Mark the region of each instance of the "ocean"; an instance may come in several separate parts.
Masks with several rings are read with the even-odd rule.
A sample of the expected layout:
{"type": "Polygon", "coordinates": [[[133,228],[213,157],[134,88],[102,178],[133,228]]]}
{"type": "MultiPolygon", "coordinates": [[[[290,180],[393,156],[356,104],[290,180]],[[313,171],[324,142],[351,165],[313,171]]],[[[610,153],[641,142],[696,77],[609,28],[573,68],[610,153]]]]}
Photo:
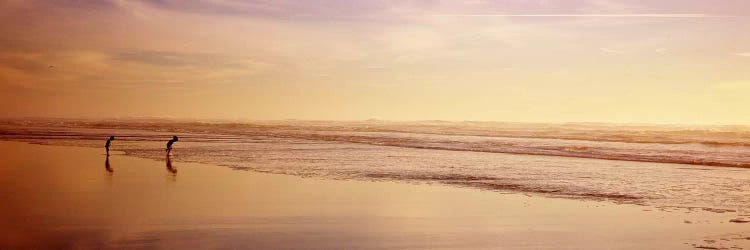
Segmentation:
{"type": "Polygon", "coordinates": [[[732,126],[629,125],[586,123],[554,124],[526,123],[421,121],[417,122],[367,121],[338,122],[330,121],[261,121],[239,122],[209,121],[179,121],[152,119],[107,120],[29,119],[0,121],[0,139],[43,144],[100,147],[104,158],[104,143],[110,135],[117,136],[110,149],[129,155],[158,160],[165,160],[165,144],[174,134],[181,139],[174,145],[172,161],[208,163],[243,170],[317,178],[405,182],[419,184],[448,185],[506,193],[520,193],[572,199],[599,200],[637,204],[665,209],[698,209],[716,212],[750,213],[750,126],[732,126]]]}

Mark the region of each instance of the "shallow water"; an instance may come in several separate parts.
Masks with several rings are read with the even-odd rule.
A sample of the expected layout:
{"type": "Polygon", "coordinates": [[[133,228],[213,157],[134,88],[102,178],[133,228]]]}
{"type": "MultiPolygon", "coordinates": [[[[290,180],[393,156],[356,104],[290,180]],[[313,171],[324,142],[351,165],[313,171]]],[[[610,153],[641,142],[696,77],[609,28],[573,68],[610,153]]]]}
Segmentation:
{"type": "Polygon", "coordinates": [[[661,207],[677,207],[721,211],[730,210],[742,214],[750,213],[750,169],[724,166],[747,166],[750,161],[750,147],[746,146],[748,135],[744,127],[708,127],[696,128],[653,126],[569,125],[462,123],[312,122],[202,123],[195,122],[113,121],[102,122],[59,120],[16,121],[4,121],[0,127],[0,139],[49,144],[102,147],[108,135],[117,135],[111,149],[146,158],[164,159],[164,143],[175,134],[181,138],[175,145],[174,158],[183,161],[208,163],[253,171],[338,179],[381,180],[422,183],[436,183],[505,192],[518,192],[579,199],[607,200],[661,207]]]}
{"type": "Polygon", "coordinates": [[[737,216],[732,213],[713,213],[705,211],[658,211],[636,205],[549,198],[517,194],[500,194],[444,185],[411,185],[406,183],[327,180],[233,170],[229,168],[180,161],[150,160],[116,154],[106,158],[98,148],[32,145],[27,143],[0,141],[0,195],[4,202],[0,210],[0,249],[356,249],[682,249],[692,247],[748,249],[750,245],[748,224],[730,223],[737,216]]]}

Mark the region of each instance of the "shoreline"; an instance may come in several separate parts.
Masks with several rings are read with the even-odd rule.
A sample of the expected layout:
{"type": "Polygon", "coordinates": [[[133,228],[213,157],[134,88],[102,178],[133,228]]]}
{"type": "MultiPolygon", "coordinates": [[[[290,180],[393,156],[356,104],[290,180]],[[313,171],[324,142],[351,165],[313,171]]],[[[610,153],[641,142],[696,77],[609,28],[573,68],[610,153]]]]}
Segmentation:
{"type": "Polygon", "coordinates": [[[110,157],[111,173],[105,169],[105,157],[100,150],[81,147],[36,145],[27,143],[1,141],[0,151],[4,158],[0,185],[10,205],[3,209],[2,215],[9,223],[3,224],[0,246],[19,247],[90,248],[154,247],[161,248],[190,247],[206,248],[250,246],[260,248],[424,248],[599,249],[670,249],[690,247],[750,247],[750,227],[746,224],[727,222],[733,215],[705,211],[669,212],[636,205],[510,194],[449,186],[351,180],[332,180],[235,170],[221,166],[173,161],[176,173],[169,171],[163,162],[117,154],[110,157]]]}
{"type": "MultiPolygon", "coordinates": [[[[486,144],[469,141],[459,147],[449,146],[436,146],[428,143],[440,142],[444,143],[451,141],[425,141],[429,144],[411,143],[402,143],[401,139],[409,137],[395,137],[373,138],[359,134],[346,134],[330,137],[325,134],[292,132],[277,138],[292,138],[302,140],[320,141],[413,149],[439,150],[461,152],[474,152],[495,153],[528,156],[559,157],[577,159],[586,159],[605,160],[640,163],[674,164],[698,167],[711,167],[745,169],[750,169],[750,162],[745,161],[742,155],[729,154],[716,158],[705,157],[712,155],[729,153],[717,149],[738,148],[745,148],[750,142],[727,141],[723,142],[718,140],[725,137],[708,138],[704,141],[687,138],[676,137],[671,140],[631,140],[619,138],[623,136],[632,135],[633,131],[624,130],[624,135],[615,134],[617,139],[606,137],[589,138],[570,135],[566,136],[539,135],[529,136],[467,134],[457,133],[438,133],[427,130],[418,130],[414,131],[393,129],[369,130],[336,130],[336,126],[328,129],[314,130],[312,132],[332,132],[330,131],[365,133],[394,133],[404,135],[414,134],[421,135],[486,138],[490,140],[500,140],[502,147],[494,147],[492,143],[486,144]],[[667,145],[671,148],[694,145],[703,146],[689,149],[702,151],[703,157],[692,158],[692,154],[683,154],[679,157],[675,157],[664,148],[650,150],[661,153],[654,155],[629,154],[627,150],[623,151],[582,151],[578,149],[594,147],[586,143],[596,143],[641,144],[642,148],[648,145],[667,145]],[[524,146],[511,143],[515,140],[549,140],[561,142],[570,141],[584,144],[575,146],[551,147],[533,144],[524,146]],[[728,157],[734,159],[726,161],[728,157]]],[[[108,124],[107,128],[126,129],[147,132],[157,132],[138,122],[134,124],[108,124]]],[[[231,126],[207,123],[206,126],[217,126],[220,135],[232,136],[247,135],[238,131],[233,131],[231,126]]],[[[28,134],[20,131],[13,127],[14,122],[6,120],[6,124],[0,124],[0,131],[4,125],[10,133],[3,134],[11,137],[28,134]]],[[[106,128],[96,126],[97,122],[89,121],[88,126],[72,125],[63,129],[90,129],[94,130],[106,128]]],[[[198,134],[204,133],[204,128],[200,127],[189,130],[174,131],[168,129],[158,131],[163,132],[198,134]]],[[[42,133],[38,136],[75,136],[64,133],[51,135],[42,133]]],[[[38,128],[45,126],[41,124],[31,125],[38,128]]],[[[270,131],[278,132],[269,127],[270,131]]]]}
{"type": "MultiPolygon", "coordinates": [[[[505,194],[516,194],[546,198],[588,201],[607,202],[620,205],[627,204],[650,207],[661,210],[667,211],[680,210],[689,211],[700,210],[717,213],[742,212],[737,209],[725,207],[692,206],[674,205],[672,204],[660,205],[649,204],[642,201],[646,197],[639,197],[625,194],[611,193],[596,194],[592,196],[583,195],[579,196],[564,194],[556,194],[553,192],[529,190],[525,190],[516,188],[493,188],[493,184],[446,182],[413,179],[415,180],[403,180],[385,177],[369,179],[345,178],[338,179],[334,177],[322,175],[309,175],[311,176],[293,174],[262,171],[246,167],[240,167],[233,165],[226,165],[221,163],[217,163],[194,161],[186,161],[190,163],[218,166],[240,171],[245,171],[253,173],[292,176],[308,179],[327,180],[361,181],[370,182],[392,182],[417,185],[437,185],[455,188],[460,188],[505,194]]],[[[731,167],[655,162],[627,161],[612,159],[605,159],[582,157],[505,153],[499,152],[498,154],[537,156],[550,157],[575,158],[607,161],[663,164],[683,166],[695,170],[713,170],[712,167],[725,168],[747,169],[740,167],[731,167]],[[707,167],[707,169],[697,167],[707,167]]],[[[0,139],[0,142],[12,142],[25,143],[33,145],[75,147],[93,149],[101,149],[98,147],[88,145],[60,144],[29,140],[0,139]]],[[[111,150],[112,154],[151,160],[156,161],[163,160],[148,156],[140,156],[135,154],[129,153],[125,150],[111,150]]],[[[490,152],[457,151],[459,152],[492,153],[490,152]]],[[[742,214],[739,216],[750,216],[750,214],[742,214]]],[[[394,147],[396,146],[378,145],[388,147],[394,147]]],[[[172,159],[180,160],[179,156],[172,159]]],[[[372,177],[376,175],[368,175],[368,177],[372,177]]],[[[433,149],[423,149],[426,150],[435,150],[433,149]]],[[[456,150],[447,150],[452,152],[456,150]]]]}
{"type": "MultiPolygon", "coordinates": [[[[658,158],[665,153],[676,159],[724,159],[728,162],[745,162],[744,149],[715,148],[698,145],[656,145],[611,143],[603,142],[591,144],[579,141],[537,140],[483,141],[475,137],[443,136],[424,134],[362,133],[338,126],[319,127],[297,126],[289,124],[256,129],[246,127],[164,123],[134,124],[125,122],[109,124],[67,123],[59,121],[55,123],[30,123],[33,127],[9,124],[0,129],[1,134],[17,132],[15,136],[0,136],[4,139],[19,140],[45,144],[83,146],[101,149],[103,139],[113,134],[122,136],[114,147],[136,157],[160,160],[164,157],[164,142],[174,135],[184,136],[175,153],[176,160],[218,165],[235,169],[327,179],[380,181],[395,181],[407,183],[441,184],[502,192],[513,192],[550,197],[589,200],[606,200],[618,203],[631,203],[662,207],[703,207],[711,210],[736,211],[750,210],[750,192],[750,169],[633,161],[609,160],[586,157],[565,157],[541,155],[494,153],[475,151],[442,150],[442,147],[491,149],[521,146],[554,151],[571,150],[581,153],[588,152],[636,154],[644,158],[658,158]],[[407,145],[438,146],[440,150],[374,145],[366,143],[374,141],[407,145]],[[353,138],[362,138],[364,143],[334,142],[326,140],[338,138],[347,141],[353,138]],[[312,136],[323,136],[318,140],[299,139],[300,132],[312,136]]],[[[685,138],[699,135],[688,133],[685,138]]]]}

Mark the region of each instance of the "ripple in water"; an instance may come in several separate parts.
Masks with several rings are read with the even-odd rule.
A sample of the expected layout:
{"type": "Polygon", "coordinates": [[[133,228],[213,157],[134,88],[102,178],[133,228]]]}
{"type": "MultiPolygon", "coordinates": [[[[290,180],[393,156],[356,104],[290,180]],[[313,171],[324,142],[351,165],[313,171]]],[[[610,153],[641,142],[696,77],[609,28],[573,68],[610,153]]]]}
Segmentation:
{"type": "MultiPolygon", "coordinates": [[[[682,137],[674,136],[677,132],[666,130],[661,137],[639,137],[626,141],[614,130],[606,133],[596,129],[599,137],[607,140],[593,140],[574,128],[559,132],[557,138],[548,138],[557,128],[542,130],[537,137],[521,137],[529,131],[516,132],[516,137],[490,136],[487,128],[466,126],[443,133],[443,127],[426,132],[409,127],[403,128],[393,125],[386,131],[383,124],[347,126],[327,124],[312,126],[308,124],[254,125],[192,123],[86,122],[6,122],[0,128],[0,139],[26,141],[36,143],[94,147],[102,147],[109,134],[118,136],[112,148],[134,156],[163,160],[164,144],[174,133],[181,137],[174,150],[174,160],[214,164],[245,170],[302,176],[342,179],[375,180],[442,184],[504,192],[520,192],[554,197],[599,200],[667,207],[701,208],[707,211],[750,211],[750,169],[719,167],[715,166],[745,166],[750,160],[750,147],[741,145],[744,134],[737,139],[718,146],[714,143],[695,143],[696,137],[705,136],[706,131],[693,134],[682,131],[682,137]]],[[[714,142],[726,136],[722,131],[702,141],[714,142]]],[[[506,135],[508,129],[495,128],[498,134],[506,135]]],[[[634,134],[632,127],[620,134],[634,134]]],[[[647,131],[640,134],[654,134],[647,131]]]]}

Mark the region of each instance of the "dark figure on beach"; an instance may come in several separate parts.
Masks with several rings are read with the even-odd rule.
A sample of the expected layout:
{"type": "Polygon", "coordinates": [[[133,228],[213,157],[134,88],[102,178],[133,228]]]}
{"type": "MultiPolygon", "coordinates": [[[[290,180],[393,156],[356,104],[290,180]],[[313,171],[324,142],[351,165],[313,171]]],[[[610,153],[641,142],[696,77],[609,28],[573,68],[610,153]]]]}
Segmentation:
{"type": "Polygon", "coordinates": [[[106,151],[106,155],[109,156],[109,148],[112,140],[116,139],[115,138],[114,136],[110,136],[107,140],[105,146],[106,151]]]}
{"type": "Polygon", "coordinates": [[[168,141],[166,147],[167,145],[166,151],[168,156],[171,152],[172,148],[172,144],[177,141],[178,141],[178,137],[174,135],[172,139],[168,141]]]}

